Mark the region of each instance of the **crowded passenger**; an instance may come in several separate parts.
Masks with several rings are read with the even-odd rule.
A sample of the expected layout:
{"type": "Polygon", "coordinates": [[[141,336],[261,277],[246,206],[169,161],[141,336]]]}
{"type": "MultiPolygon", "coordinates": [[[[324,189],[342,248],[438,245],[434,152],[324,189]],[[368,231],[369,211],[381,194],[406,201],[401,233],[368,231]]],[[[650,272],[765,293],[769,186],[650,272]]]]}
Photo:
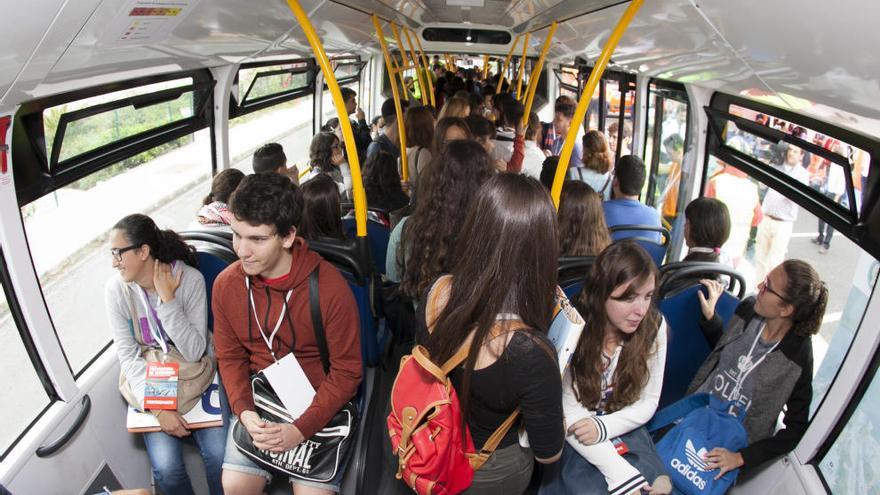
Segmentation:
{"type": "Polygon", "coordinates": [[[567,257],[598,256],[611,242],[611,237],[604,218],[603,203],[601,196],[587,184],[579,181],[568,180],[564,182],[560,198],[558,217],[559,221],[559,242],[560,246],[559,255],[567,257]]]}
{"type": "Polygon", "coordinates": [[[369,207],[375,207],[390,213],[405,207],[409,204],[410,200],[403,190],[400,177],[397,171],[397,163],[393,156],[381,150],[372,155],[365,165],[363,178],[365,191],[369,207]]]}
{"type": "Polygon", "coordinates": [[[455,97],[450,98],[444,103],[438,116],[438,120],[442,120],[443,118],[450,117],[466,118],[470,113],[470,105],[468,99],[455,97]]]}
{"type": "Polygon", "coordinates": [[[434,133],[431,152],[433,157],[437,156],[445,145],[452,141],[459,140],[470,140],[474,139],[473,135],[465,119],[459,118],[450,117],[438,120],[434,133]]]}
{"type": "MultiPolygon", "coordinates": [[[[640,194],[646,179],[646,170],[644,162],[638,157],[633,155],[628,155],[621,158],[616,166],[612,183],[612,199],[607,201],[603,205],[607,224],[609,228],[619,225],[645,225],[659,228],[661,224],[658,211],[639,202],[640,194]]],[[[629,237],[645,237],[661,242],[658,232],[632,231],[625,231],[612,235],[614,241],[629,237]]]]}
{"type": "Polygon", "coordinates": [[[288,169],[286,155],[281,144],[277,143],[268,143],[255,150],[252,160],[253,173],[262,173],[275,172],[289,177],[294,183],[298,183],[299,173],[296,164],[288,169]]]}
{"type": "Polygon", "coordinates": [[[215,175],[212,181],[211,190],[207,196],[203,199],[203,205],[196,214],[197,227],[206,227],[228,229],[231,222],[232,216],[228,209],[227,204],[230,196],[235,189],[244,177],[244,173],[237,169],[232,168],[223,171],[215,175]]]}
{"type": "Polygon", "coordinates": [[[546,157],[540,147],[541,135],[541,123],[536,113],[530,112],[528,123],[524,136],[524,154],[522,168],[522,173],[536,179],[540,178],[542,170],[542,166],[546,157]]]}
{"type": "Polygon", "coordinates": [[[670,479],[664,473],[663,464],[644,425],[651,419],[659,402],[666,358],[666,327],[654,301],[658,274],[652,258],[639,246],[630,240],[609,245],[596,260],[584,283],[589,290],[582,291],[574,304],[586,323],[563,379],[563,403],[567,434],[561,462],[546,468],[540,493],[547,495],[597,493],[627,494],[646,490],[653,494],[669,494],[672,488],[670,479]],[[626,452],[618,447],[623,444],[626,452]]]}
{"type": "Polygon", "coordinates": [[[325,174],[319,174],[302,184],[302,218],[299,226],[298,235],[307,240],[323,238],[340,240],[345,239],[341,220],[342,216],[340,196],[338,186],[332,178],[325,174]]]}
{"type": "MultiPolygon", "coordinates": [[[[688,262],[702,262],[730,264],[722,248],[728,240],[731,230],[731,220],[727,206],[717,198],[701,197],[690,202],[685,209],[684,239],[689,253],[681,260],[688,262]]],[[[708,278],[722,280],[718,275],[710,273],[702,273],[688,277],[677,279],[674,285],[669,285],[663,290],[667,293],[674,292],[678,289],[698,284],[701,279],[708,278]]]]}
{"type": "Polygon", "coordinates": [[[813,356],[812,336],[820,330],[828,298],[828,289],[813,268],[804,261],[789,259],[769,271],[758,287],[758,293],[740,303],[726,327],[714,309],[724,288],[721,283],[713,280],[702,280],[708,295],[697,293],[702,313],[700,327],[713,349],[700,368],[689,386],[688,393],[707,392],[725,401],[736,401],[745,413],[744,425],[749,445],[736,453],[723,448],[710,448],[705,457],[707,467],[719,476],[741,467],[741,474],[747,474],[763,464],[793,450],[807,429],[812,398],[813,356]],[[780,429],[778,418],[784,412],[780,429]]]}
{"type": "Polygon", "coordinates": [[[342,152],[341,140],[334,134],[326,132],[319,132],[312,140],[310,147],[310,171],[303,177],[303,183],[321,174],[329,176],[336,183],[341,197],[351,197],[352,181],[349,169],[342,152]]]}
{"type": "Polygon", "coordinates": [[[540,182],[550,191],[554,182],[556,171],[558,167],[559,160],[559,156],[548,156],[543,160],[540,175],[540,182]]]}
{"type": "MultiPolygon", "coordinates": [[[[215,321],[214,335],[220,372],[235,419],[250,437],[255,448],[278,453],[292,450],[324,428],[346,403],[353,398],[361,381],[362,369],[357,306],[346,281],[334,267],[308,248],[306,242],[296,235],[301,218],[303,201],[299,187],[274,175],[254,175],[246,178],[232,196],[229,205],[233,215],[234,248],[239,259],[220,274],[214,284],[212,304],[215,321]],[[291,423],[276,423],[262,419],[256,410],[251,382],[252,375],[275,365],[277,360],[300,366],[309,384],[316,392],[308,408],[291,423]],[[324,363],[310,308],[310,280],[314,271],[319,295],[319,309],[328,363],[324,363]]],[[[261,495],[272,475],[236,448],[231,432],[227,439],[223,469],[223,487],[227,495],[261,495]]],[[[294,494],[330,494],[338,492],[347,459],[341,458],[335,477],[325,482],[309,481],[296,477],[289,478],[294,494]]]]}
{"type": "Polygon", "coordinates": [[[495,146],[496,129],[493,123],[483,117],[476,115],[472,115],[465,119],[469,128],[473,134],[473,139],[483,147],[490,156],[496,171],[503,172],[507,170],[507,161],[496,158],[493,153],[495,146]]]}
{"type": "MultiPolygon", "coordinates": [[[[106,285],[106,306],[120,369],[120,391],[130,406],[145,411],[148,371],[167,361],[178,364],[175,407],[170,409],[159,405],[149,411],[157,418],[161,431],[143,433],[154,480],[163,493],[171,495],[190,495],[194,493],[183,459],[183,443],[195,443],[201,453],[210,495],[222,495],[221,477],[227,426],[191,429],[182,416],[202,400],[202,394],[214,381],[216,364],[207,325],[207,302],[204,278],[196,267],[196,252],[171,230],[160,230],[150,217],[132,213],[116,223],[110,233],[110,247],[113,267],[119,272],[106,285]]],[[[288,179],[275,174],[262,175],[295,187],[288,179]]],[[[221,409],[226,410],[225,401],[221,398],[221,409]]]]}
{"type": "Polygon", "coordinates": [[[405,126],[407,149],[408,178],[410,190],[414,190],[419,176],[429,164],[433,156],[432,150],[435,128],[435,122],[430,108],[423,106],[408,108],[405,115],[405,126]]]}
{"type": "Polygon", "coordinates": [[[469,357],[449,374],[461,403],[462,421],[467,426],[478,452],[496,431],[503,435],[494,452],[475,474],[467,494],[523,493],[530,482],[534,461],[548,465],[559,458],[564,439],[560,375],[553,346],[545,336],[551,318],[556,284],[556,262],[544,253],[556,251],[555,211],[549,197],[537,181],[513,174],[500,174],[491,178],[476,194],[460,228],[461,233],[448,257],[450,264],[447,275],[428,285],[431,289],[420,306],[424,309],[419,335],[429,334],[424,340],[433,362],[442,365],[462,348],[468,348],[469,357]],[[519,424],[528,435],[530,447],[521,447],[517,434],[519,424]],[[512,427],[501,429],[502,425],[517,409],[519,415],[512,427]],[[524,239],[529,241],[530,249],[520,248],[524,239]]]}
{"type": "MultiPolygon", "coordinates": [[[[548,155],[559,155],[571,125],[577,105],[577,103],[570,97],[564,95],[557,98],[554,107],[554,117],[552,123],[544,126],[543,135],[543,148],[548,155]]],[[[572,164],[577,164],[582,162],[582,144],[579,140],[575,140],[570,162],[572,164]]]]}
{"type": "Polygon", "coordinates": [[[374,153],[381,149],[389,153],[397,159],[400,157],[400,137],[395,104],[393,98],[389,98],[382,103],[381,110],[381,114],[384,125],[384,132],[375,138],[372,143],[368,146],[366,154],[367,160],[374,153]]]}
{"type": "Polygon", "coordinates": [[[352,89],[348,87],[341,87],[340,92],[345,103],[346,111],[349,116],[354,115],[355,119],[351,121],[351,125],[360,162],[362,163],[366,155],[366,151],[372,139],[369,125],[366,120],[366,115],[363,109],[358,106],[357,93],[352,89]]]}
{"type": "Polygon", "coordinates": [[[573,165],[569,170],[569,178],[582,181],[587,184],[605,200],[611,199],[612,165],[614,160],[614,156],[603,134],[595,130],[591,130],[585,134],[582,140],[583,152],[582,163],[573,165]]]}

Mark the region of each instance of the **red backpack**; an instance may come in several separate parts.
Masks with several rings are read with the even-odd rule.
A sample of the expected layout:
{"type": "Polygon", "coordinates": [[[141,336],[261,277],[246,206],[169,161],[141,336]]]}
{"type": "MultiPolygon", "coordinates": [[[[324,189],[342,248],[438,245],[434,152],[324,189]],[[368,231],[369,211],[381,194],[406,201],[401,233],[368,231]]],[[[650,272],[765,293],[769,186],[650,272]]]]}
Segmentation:
{"type": "MultiPolygon", "coordinates": [[[[386,421],[394,453],[398,456],[398,471],[396,477],[402,480],[419,495],[452,495],[466,490],[471,484],[475,470],[479,469],[489,458],[516,420],[519,413],[518,408],[502,423],[486,442],[480,452],[476,452],[468,430],[463,443],[460,402],[448,374],[467,359],[469,346],[464,346],[440,367],[431,361],[428,351],[420,346],[415,346],[412,355],[402,357],[400,368],[391,392],[391,413],[386,421]]],[[[428,298],[426,312],[430,329],[436,319],[436,294],[449,285],[449,278],[445,277],[438,281],[428,298]]],[[[510,330],[523,327],[521,321],[510,330]]]]}

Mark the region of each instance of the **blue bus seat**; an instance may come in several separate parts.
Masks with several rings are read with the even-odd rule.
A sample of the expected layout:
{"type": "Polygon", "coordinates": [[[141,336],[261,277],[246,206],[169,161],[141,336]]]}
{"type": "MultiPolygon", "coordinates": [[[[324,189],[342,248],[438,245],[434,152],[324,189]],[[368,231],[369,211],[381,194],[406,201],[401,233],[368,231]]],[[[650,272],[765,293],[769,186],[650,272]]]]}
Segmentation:
{"type": "MultiPolygon", "coordinates": [[[[371,257],[374,265],[379,274],[386,274],[386,254],[390,237],[390,229],[382,223],[371,220],[367,220],[367,236],[370,246],[371,257]]],[[[347,238],[352,239],[356,238],[356,221],[354,217],[346,217],[342,219],[343,226],[343,230],[347,238]]]]}
{"type": "Polygon", "coordinates": [[[618,241],[626,239],[633,240],[647,251],[658,268],[662,265],[667,253],[668,248],[671,237],[669,231],[665,228],[661,226],[656,226],[631,224],[613,226],[609,228],[613,241],[618,241]],[[661,238],[659,243],[650,233],[653,232],[659,233],[661,238]]]}
{"type": "Polygon", "coordinates": [[[213,333],[212,289],[215,279],[223,270],[238,259],[231,247],[231,239],[228,246],[223,238],[203,235],[199,232],[181,232],[181,237],[196,249],[198,268],[204,277],[207,300],[208,315],[207,326],[209,331],[213,333]]]}
{"type": "Polygon", "coordinates": [[[595,260],[595,256],[569,256],[565,257],[560,257],[558,261],[558,285],[570,300],[573,300],[582,289],[584,284],[585,277],[591,268],[595,260]]]}
{"type": "Polygon", "coordinates": [[[378,365],[388,338],[388,333],[384,325],[380,325],[378,306],[378,279],[369,256],[369,245],[359,246],[356,240],[316,239],[309,242],[309,247],[336,267],[349,284],[358,309],[360,324],[360,338],[363,362],[365,367],[378,365]]]}

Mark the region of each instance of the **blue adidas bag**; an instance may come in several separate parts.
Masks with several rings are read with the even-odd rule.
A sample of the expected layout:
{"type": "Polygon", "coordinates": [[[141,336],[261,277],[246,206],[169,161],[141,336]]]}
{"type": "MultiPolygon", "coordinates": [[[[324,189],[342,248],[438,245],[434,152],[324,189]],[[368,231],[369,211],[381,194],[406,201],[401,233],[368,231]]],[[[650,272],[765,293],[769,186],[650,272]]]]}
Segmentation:
{"type": "Polygon", "coordinates": [[[681,422],[672,428],[655,447],[676,489],[683,494],[692,495],[723,495],[735,484],[739,469],[727,473],[716,481],[717,469],[709,469],[703,457],[707,452],[717,447],[722,447],[732,452],[739,451],[748,445],[747,433],[743,425],[744,412],[732,402],[723,401],[707,394],[694,394],[671,405],[659,412],[648,426],[649,431],[654,431],[682,418],[681,422]]]}

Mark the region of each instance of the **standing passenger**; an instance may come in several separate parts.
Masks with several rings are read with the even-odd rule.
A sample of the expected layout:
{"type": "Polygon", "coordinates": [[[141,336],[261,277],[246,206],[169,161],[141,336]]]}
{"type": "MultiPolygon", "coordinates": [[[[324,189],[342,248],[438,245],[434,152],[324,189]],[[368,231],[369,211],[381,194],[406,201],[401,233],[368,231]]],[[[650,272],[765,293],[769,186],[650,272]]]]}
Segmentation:
{"type": "Polygon", "coordinates": [[[430,108],[423,106],[409,108],[405,115],[405,122],[407,149],[408,179],[410,190],[414,190],[419,176],[425,169],[432,159],[431,149],[434,137],[435,121],[430,108]]]}
{"type": "Polygon", "coordinates": [[[351,125],[360,162],[362,163],[365,158],[367,148],[372,140],[370,131],[370,127],[366,120],[365,112],[358,105],[357,94],[353,89],[346,87],[341,87],[340,91],[346,107],[346,111],[349,116],[354,114],[356,119],[351,121],[351,125]]]}
{"type": "Polygon", "coordinates": [[[537,181],[514,174],[500,174],[490,179],[476,194],[456,244],[451,275],[440,278],[433,286],[424,305],[426,327],[431,333],[425,342],[433,363],[444,363],[464,346],[470,354],[463,364],[449,374],[461,402],[462,420],[468,427],[477,452],[516,408],[521,412],[518,420],[499,443],[498,448],[476,473],[466,495],[524,493],[530,481],[534,459],[543,464],[555,462],[559,457],[563,443],[560,375],[554,350],[546,335],[551,318],[556,284],[556,262],[545,254],[556,250],[555,212],[549,197],[537,181]],[[529,435],[530,447],[522,447],[518,442],[516,424],[520,424],[529,435]],[[527,242],[530,249],[521,249],[522,242],[527,242]]]}
{"type": "Polygon", "coordinates": [[[366,154],[366,159],[370,159],[370,156],[381,149],[391,154],[398,160],[400,156],[400,140],[395,103],[393,98],[389,98],[384,101],[381,107],[381,112],[384,123],[384,132],[378,136],[369,144],[366,154]]]}
{"type": "MultiPolygon", "coordinates": [[[[223,271],[215,281],[212,302],[218,363],[233,412],[253,439],[255,447],[278,453],[291,450],[323,428],[355,394],[360,382],[362,369],[357,308],[347,283],[334,267],[308,248],[307,243],[296,235],[301,216],[302,198],[298,187],[269,174],[248,176],[231,197],[233,244],[239,260],[223,271]],[[256,411],[250,376],[272,365],[274,356],[282,358],[292,353],[316,393],[308,409],[292,423],[274,423],[263,420],[256,411]],[[328,375],[324,372],[310,312],[309,276],[317,268],[321,315],[324,324],[330,364],[328,375]]],[[[271,475],[236,449],[230,428],[223,467],[223,486],[226,495],[260,495],[271,475]]],[[[307,482],[290,477],[294,495],[338,493],[346,461],[341,459],[336,478],[326,483],[307,482]]]]}
{"type": "Polygon", "coordinates": [[[563,380],[563,401],[568,437],[561,461],[546,470],[540,493],[549,495],[597,493],[628,494],[644,489],[655,494],[671,492],[671,484],[644,425],[651,419],[657,407],[662,386],[666,354],[666,328],[653,300],[658,274],[651,257],[633,241],[624,241],[610,246],[598,257],[575,304],[586,324],[563,380]],[[629,451],[621,454],[621,445],[629,451]]]}
{"type": "MultiPolygon", "coordinates": [[[[207,326],[207,302],[204,278],[195,266],[196,258],[194,250],[172,231],[159,229],[150,217],[133,213],[119,221],[111,231],[110,242],[113,265],[119,276],[107,281],[106,298],[110,324],[122,374],[127,382],[128,401],[136,400],[138,408],[142,410],[147,369],[147,363],[143,356],[149,349],[161,349],[164,355],[177,355],[190,364],[207,360],[210,365],[204,387],[209,386],[214,375],[215,363],[207,326]]],[[[211,495],[222,495],[221,472],[227,426],[190,430],[181,413],[175,410],[151,411],[157,418],[162,431],[143,434],[155,481],[161,490],[168,495],[188,495],[194,493],[183,460],[182,443],[195,441],[201,453],[211,495]]]]}

